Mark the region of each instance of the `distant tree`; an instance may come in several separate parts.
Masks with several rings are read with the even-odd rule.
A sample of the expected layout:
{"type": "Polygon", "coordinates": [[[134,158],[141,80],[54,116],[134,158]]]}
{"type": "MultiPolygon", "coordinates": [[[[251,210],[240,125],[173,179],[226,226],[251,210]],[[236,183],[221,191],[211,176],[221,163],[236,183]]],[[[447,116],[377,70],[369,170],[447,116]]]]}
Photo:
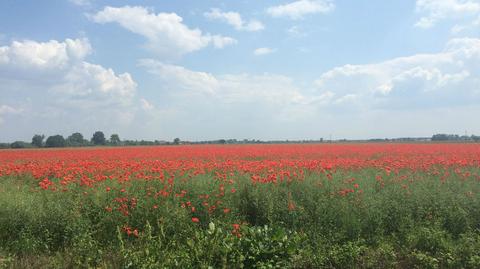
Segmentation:
{"type": "Polygon", "coordinates": [[[45,137],[44,135],[40,135],[36,134],[32,137],[32,141],[31,144],[36,147],[42,147],[43,145],[43,141],[45,137]]]}
{"type": "Polygon", "coordinates": [[[110,137],[110,143],[113,145],[120,145],[121,143],[121,141],[118,134],[112,134],[110,137]]]}
{"type": "Polygon", "coordinates": [[[432,136],[431,140],[434,141],[457,141],[464,140],[468,140],[470,139],[466,136],[460,136],[456,134],[436,134],[432,136]]]}
{"type": "Polygon", "coordinates": [[[228,142],[224,139],[221,139],[217,141],[219,142],[217,143],[221,144],[225,144],[228,142]]]}
{"type": "Polygon", "coordinates": [[[173,144],[178,145],[179,145],[181,141],[180,138],[176,138],[173,140],[173,144]]]}
{"type": "Polygon", "coordinates": [[[0,143],[0,149],[3,149],[10,148],[11,145],[8,143],[0,143]]]}
{"type": "Polygon", "coordinates": [[[11,149],[12,148],[17,148],[15,149],[22,148],[26,148],[31,147],[31,144],[30,144],[26,142],[20,141],[16,141],[10,144],[11,149]]]}
{"type": "Polygon", "coordinates": [[[48,147],[65,147],[66,145],[66,141],[63,136],[59,135],[55,135],[53,136],[49,136],[46,141],[45,146],[48,147]]]}
{"type": "Polygon", "coordinates": [[[89,142],[87,141],[86,141],[81,133],[75,132],[77,133],[74,133],[67,138],[67,144],[70,146],[83,146],[87,144],[89,142]]]}
{"type": "Polygon", "coordinates": [[[94,145],[105,145],[106,143],[106,139],[104,133],[100,131],[98,131],[94,133],[92,138],[91,140],[94,145]]]}
{"type": "Polygon", "coordinates": [[[444,141],[453,140],[454,136],[453,135],[443,134],[436,134],[432,136],[431,140],[434,141],[444,141]]]}
{"type": "Polygon", "coordinates": [[[472,135],[471,138],[473,140],[476,142],[479,142],[480,140],[480,136],[472,135]]]}

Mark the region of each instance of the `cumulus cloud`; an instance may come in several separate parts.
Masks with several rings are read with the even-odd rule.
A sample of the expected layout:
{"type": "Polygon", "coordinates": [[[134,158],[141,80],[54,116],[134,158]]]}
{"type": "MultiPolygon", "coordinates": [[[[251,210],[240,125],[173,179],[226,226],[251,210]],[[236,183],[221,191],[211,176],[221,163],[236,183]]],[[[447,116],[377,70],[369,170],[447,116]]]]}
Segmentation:
{"type": "MultiPolygon", "coordinates": [[[[466,18],[474,18],[472,17],[480,14],[480,1],[476,0],[416,0],[416,12],[422,14],[422,17],[416,22],[415,26],[422,28],[430,28],[434,26],[439,22],[446,19],[459,19],[463,20],[466,18]]],[[[453,30],[458,31],[460,26],[457,25],[453,30]]]]}
{"type": "Polygon", "coordinates": [[[347,104],[351,108],[366,109],[387,108],[406,109],[410,108],[419,109],[430,107],[451,107],[475,104],[480,100],[480,63],[480,39],[462,38],[449,40],[443,51],[435,54],[422,54],[394,59],[374,64],[360,65],[347,65],[335,68],[321,75],[315,83],[319,92],[330,92],[334,94],[332,101],[347,104]]]}
{"type": "Polygon", "coordinates": [[[275,49],[270,48],[266,47],[263,47],[255,49],[253,53],[255,54],[253,55],[260,56],[270,54],[276,51],[275,50],[275,49]]]}
{"type": "Polygon", "coordinates": [[[148,72],[157,75],[160,79],[166,83],[167,87],[170,87],[174,91],[185,90],[191,93],[199,93],[211,94],[215,93],[218,86],[218,80],[211,74],[204,72],[198,72],[187,69],[181,66],[167,64],[151,59],[144,59],[139,61],[139,66],[146,68],[148,72]]]}
{"type": "Polygon", "coordinates": [[[282,104],[304,104],[309,101],[300,93],[300,89],[296,87],[292,78],[285,76],[273,74],[251,75],[253,74],[228,74],[219,76],[210,73],[191,70],[181,66],[167,64],[151,59],[144,59],[139,62],[139,66],[143,67],[150,73],[159,78],[170,90],[173,95],[180,96],[196,96],[201,95],[209,99],[213,98],[223,103],[233,103],[256,102],[282,104]]]}
{"type": "Polygon", "coordinates": [[[214,36],[210,36],[211,42],[215,48],[217,48],[221,49],[227,46],[232,45],[237,43],[237,40],[230,37],[227,37],[219,35],[212,35],[214,36]]]}
{"type": "Polygon", "coordinates": [[[300,82],[288,76],[277,74],[217,74],[150,59],[139,60],[138,66],[150,73],[153,87],[148,99],[137,97],[137,85],[129,73],[119,74],[110,69],[85,60],[93,50],[87,39],[70,39],[62,41],[15,41],[7,46],[0,46],[0,116],[3,137],[18,137],[18,133],[57,132],[82,131],[99,128],[108,133],[110,128],[122,134],[132,134],[132,129],[138,138],[171,138],[179,136],[183,139],[246,138],[274,139],[327,137],[331,132],[334,138],[362,138],[375,136],[430,135],[434,132],[453,132],[467,128],[470,132],[479,133],[478,124],[472,116],[480,110],[480,38],[456,38],[449,41],[440,52],[396,58],[376,63],[339,66],[323,73],[313,82],[300,82]],[[42,126],[35,132],[32,126],[42,126]]]}
{"type": "Polygon", "coordinates": [[[167,105],[159,114],[165,115],[165,109],[176,112],[159,120],[163,125],[174,126],[176,132],[195,133],[191,138],[210,138],[216,134],[220,137],[241,137],[252,133],[247,130],[256,129],[256,137],[268,138],[309,137],[324,137],[332,132],[334,137],[359,138],[378,136],[430,135],[436,131],[450,132],[456,128],[474,130],[475,123],[467,114],[480,112],[480,39],[468,38],[451,39],[440,52],[402,57],[372,64],[339,66],[322,74],[311,84],[299,82],[290,77],[276,74],[225,74],[221,75],[198,71],[149,59],[141,60],[138,64],[154,76],[162,87],[159,93],[167,105]],[[442,115],[447,121],[438,120],[438,115],[442,115]],[[417,120],[409,121],[413,116],[417,120]]]}
{"type": "Polygon", "coordinates": [[[66,39],[64,42],[60,42],[53,40],[41,43],[29,40],[21,41],[13,41],[11,45],[0,47],[0,63],[3,68],[36,69],[43,70],[63,68],[67,66],[75,63],[82,59],[91,52],[91,47],[87,39],[78,39],[74,40],[70,39],[66,39]]]}
{"type": "MultiPolygon", "coordinates": [[[[192,70],[181,66],[168,64],[150,59],[144,59],[138,64],[158,80],[158,85],[162,85],[158,92],[158,99],[166,100],[160,111],[153,113],[159,116],[153,125],[171,126],[165,130],[167,136],[171,136],[175,133],[183,133],[193,139],[212,139],[212,137],[249,137],[253,134],[248,130],[255,130],[255,137],[265,137],[264,133],[270,133],[284,124],[312,114],[310,102],[321,102],[325,100],[309,98],[301,92],[301,90],[290,77],[276,74],[227,74],[219,75],[206,72],[192,70]],[[173,115],[170,111],[175,111],[173,115]]],[[[277,133],[283,137],[287,133],[277,133]]],[[[327,95],[320,98],[327,99],[327,95]]]]}
{"type": "Polygon", "coordinates": [[[305,15],[319,13],[328,13],[334,10],[335,8],[333,1],[327,0],[299,0],[290,3],[276,6],[269,7],[266,12],[273,17],[287,17],[294,20],[302,19],[305,15]]]}
{"type": "Polygon", "coordinates": [[[242,31],[262,31],[265,27],[260,21],[256,20],[245,21],[238,12],[224,12],[217,8],[212,8],[209,12],[205,12],[204,15],[207,18],[211,20],[219,20],[228,24],[232,26],[237,30],[242,31]]]}
{"type": "Polygon", "coordinates": [[[22,112],[22,109],[20,108],[15,108],[11,106],[7,105],[0,105],[0,124],[4,123],[3,116],[14,114],[18,114],[22,112]]]}
{"type": "Polygon", "coordinates": [[[179,56],[199,50],[211,45],[217,48],[222,48],[228,45],[235,44],[236,40],[230,37],[226,37],[219,35],[204,34],[199,28],[192,29],[183,23],[183,18],[175,13],[160,13],[156,14],[147,8],[139,6],[112,7],[108,6],[101,11],[89,16],[94,22],[103,24],[108,23],[117,23],[124,28],[136,34],[143,36],[148,40],[147,47],[161,56],[170,56],[172,55],[179,56]]]}
{"type": "MultiPolygon", "coordinates": [[[[83,129],[87,126],[97,128],[104,125],[113,126],[128,124],[133,119],[137,104],[136,93],[137,85],[129,73],[117,74],[111,69],[85,61],[86,56],[92,52],[92,47],[87,39],[67,39],[63,41],[52,40],[45,42],[39,42],[30,40],[14,41],[9,45],[0,47],[0,94],[4,102],[22,104],[22,114],[28,114],[24,123],[38,126],[39,123],[54,128],[64,125],[72,129],[76,128],[83,129]]],[[[3,105],[0,111],[2,115],[11,114],[18,111],[12,107],[3,105]]],[[[20,126],[20,122],[15,125],[20,126]]]]}

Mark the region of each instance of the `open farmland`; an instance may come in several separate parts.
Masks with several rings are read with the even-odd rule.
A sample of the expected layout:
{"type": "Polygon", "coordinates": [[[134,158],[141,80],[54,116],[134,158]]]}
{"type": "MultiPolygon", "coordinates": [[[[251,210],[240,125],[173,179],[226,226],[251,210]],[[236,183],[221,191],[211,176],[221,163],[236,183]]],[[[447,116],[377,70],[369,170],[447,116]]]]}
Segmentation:
{"type": "Polygon", "coordinates": [[[313,145],[264,145],[182,146],[37,150],[0,150],[0,267],[54,267],[201,268],[264,268],[277,267],[310,268],[480,268],[480,144],[317,144],[313,145]]]}

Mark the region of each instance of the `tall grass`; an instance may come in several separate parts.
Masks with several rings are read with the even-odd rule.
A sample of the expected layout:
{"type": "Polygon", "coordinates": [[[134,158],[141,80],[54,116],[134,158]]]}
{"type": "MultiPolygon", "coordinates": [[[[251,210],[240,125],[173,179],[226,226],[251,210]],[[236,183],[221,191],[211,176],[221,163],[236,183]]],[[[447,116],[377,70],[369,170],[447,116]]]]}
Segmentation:
{"type": "MultiPolygon", "coordinates": [[[[396,175],[370,168],[356,171],[338,171],[330,178],[324,173],[306,173],[305,177],[271,183],[256,183],[248,176],[234,172],[231,181],[219,178],[213,174],[198,175],[192,178],[183,178],[177,175],[173,184],[155,180],[132,180],[120,183],[115,180],[106,180],[93,187],[86,187],[73,184],[53,191],[40,189],[36,180],[27,176],[7,177],[0,179],[0,267],[46,267],[206,268],[210,266],[217,268],[415,268],[480,268],[480,184],[475,176],[464,177],[453,172],[445,180],[427,172],[405,170],[396,175]]],[[[471,176],[479,172],[475,168],[470,168],[471,176]]]]}

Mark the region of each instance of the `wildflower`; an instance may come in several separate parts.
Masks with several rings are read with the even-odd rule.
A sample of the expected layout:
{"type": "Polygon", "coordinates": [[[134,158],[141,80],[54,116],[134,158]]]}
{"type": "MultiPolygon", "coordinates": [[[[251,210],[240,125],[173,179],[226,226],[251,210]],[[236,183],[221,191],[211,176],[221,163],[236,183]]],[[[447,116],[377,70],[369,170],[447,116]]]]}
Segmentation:
{"type": "Polygon", "coordinates": [[[197,223],[201,220],[197,219],[199,218],[193,217],[191,218],[192,222],[197,223]]]}
{"type": "Polygon", "coordinates": [[[232,224],[233,228],[232,233],[234,235],[238,238],[242,237],[241,236],[240,229],[240,224],[232,224]]]}

